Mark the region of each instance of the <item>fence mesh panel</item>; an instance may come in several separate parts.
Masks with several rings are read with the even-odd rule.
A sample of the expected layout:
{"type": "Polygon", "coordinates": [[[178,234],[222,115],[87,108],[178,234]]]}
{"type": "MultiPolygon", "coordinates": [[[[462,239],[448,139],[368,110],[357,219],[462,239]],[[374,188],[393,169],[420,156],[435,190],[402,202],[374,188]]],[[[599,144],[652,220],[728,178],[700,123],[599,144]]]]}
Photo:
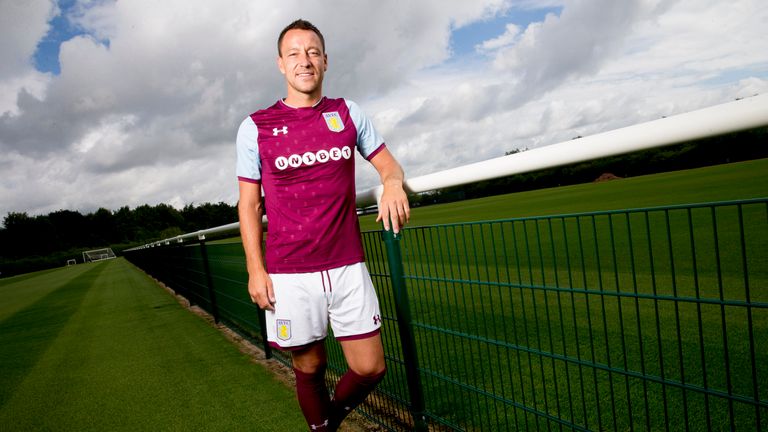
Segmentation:
{"type": "MultiPolygon", "coordinates": [[[[768,199],[407,228],[399,239],[411,316],[407,328],[415,342],[425,413],[431,430],[768,430],[768,199]]],[[[262,333],[258,309],[250,302],[242,248],[239,243],[207,244],[208,270],[202,263],[201,245],[174,245],[129,253],[130,260],[210,312],[215,303],[217,317],[258,339],[262,333]]],[[[389,374],[359,412],[388,430],[410,430],[413,426],[407,369],[411,366],[403,354],[390,269],[381,231],[363,233],[368,268],[378,291],[383,315],[383,337],[389,374]]],[[[339,345],[328,339],[330,384],[347,369],[339,345]]],[[[285,364],[289,357],[275,353],[285,364]]]]}

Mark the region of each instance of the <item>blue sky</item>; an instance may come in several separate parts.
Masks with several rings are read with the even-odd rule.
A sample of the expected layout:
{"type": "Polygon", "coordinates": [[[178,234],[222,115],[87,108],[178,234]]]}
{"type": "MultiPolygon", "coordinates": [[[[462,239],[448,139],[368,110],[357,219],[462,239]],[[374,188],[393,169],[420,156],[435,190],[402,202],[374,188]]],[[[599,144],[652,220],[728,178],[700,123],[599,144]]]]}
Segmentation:
{"type": "MultiPolygon", "coordinates": [[[[532,22],[541,21],[548,13],[559,14],[563,7],[545,7],[540,9],[519,9],[498,14],[488,19],[484,19],[456,29],[451,32],[450,41],[453,52],[453,61],[466,61],[479,55],[476,50],[476,46],[484,41],[495,38],[504,33],[507,25],[511,23],[524,27],[532,22]]],[[[55,75],[60,74],[59,53],[61,43],[69,40],[75,37],[88,34],[83,28],[71,22],[69,17],[76,5],[76,0],[61,0],[57,2],[60,13],[49,21],[50,30],[39,43],[34,54],[34,64],[36,69],[41,72],[49,72],[55,75]]],[[[100,41],[108,47],[109,41],[100,41]]]]}
{"type": "MultiPolygon", "coordinates": [[[[0,217],[12,210],[38,214],[61,209],[90,210],[161,203],[182,207],[186,204],[237,200],[234,141],[238,125],[246,115],[283,97],[286,85],[275,64],[274,40],[283,26],[300,16],[313,22],[325,33],[330,62],[324,85],[326,95],[353,99],[369,115],[410,178],[498,156],[517,148],[534,148],[754,95],[768,91],[768,11],[763,0],[587,0],[423,0],[400,7],[376,0],[308,2],[300,0],[136,0],[124,1],[90,0],[0,2],[0,126],[0,217]]],[[[373,169],[360,160],[358,191],[375,185],[378,180],[373,169]]]]}
{"type": "Polygon", "coordinates": [[[61,43],[70,39],[76,36],[84,34],[83,30],[70,23],[67,17],[75,3],[74,0],[58,1],[58,4],[61,13],[49,21],[50,29],[43,39],[39,42],[34,55],[34,64],[37,70],[44,72],[50,72],[57,75],[61,72],[58,58],[61,43]]]}
{"type": "Polygon", "coordinates": [[[519,9],[500,14],[489,19],[476,22],[459,28],[454,30],[451,35],[451,43],[455,56],[458,58],[477,55],[476,50],[476,46],[487,40],[493,39],[503,34],[508,24],[515,24],[524,28],[532,22],[542,21],[548,13],[558,15],[562,8],[544,7],[545,8],[527,10],[523,9],[519,9]]]}
{"type": "MultiPolygon", "coordinates": [[[[39,42],[33,57],[34,65],[37,70],[41,72],[49,72],[55,75],[59,75],[60,71],[59,56],[61,44],[75,37],[88,34],[84,29],[71,21],[70,17],[76,5],[76,0],[59,0],[57,3],[60,12],[48,22],[50,29],[46,35],[39,42]]],[[[100,41],[108,47],[109,41],[100,41]]]]}

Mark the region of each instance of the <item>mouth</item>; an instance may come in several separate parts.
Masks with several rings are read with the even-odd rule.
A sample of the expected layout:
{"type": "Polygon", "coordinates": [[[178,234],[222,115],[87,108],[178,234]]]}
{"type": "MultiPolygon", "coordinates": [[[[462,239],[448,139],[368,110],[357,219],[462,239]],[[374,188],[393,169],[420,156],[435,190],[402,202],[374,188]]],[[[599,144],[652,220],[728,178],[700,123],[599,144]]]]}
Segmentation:
{"type": "Polygon", "coordinates": [[[306,71],[302,72],[298,72],[296,75],[297,78],[310,78],[314,76],[314,73],[311,71],[306,71]]]}

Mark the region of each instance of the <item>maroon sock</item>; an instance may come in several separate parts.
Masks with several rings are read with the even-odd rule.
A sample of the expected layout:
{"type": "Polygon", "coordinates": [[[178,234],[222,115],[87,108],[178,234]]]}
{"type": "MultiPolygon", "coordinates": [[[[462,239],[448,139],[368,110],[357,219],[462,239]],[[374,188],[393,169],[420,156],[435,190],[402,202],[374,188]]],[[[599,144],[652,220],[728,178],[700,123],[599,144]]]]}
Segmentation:
{"type": "Polygon", "coordinates": [[[314,373],[306,373],[294,368],[294,372],[296,377],[296,386],[298,402],[311,431],[329,431],[329,416],[331,408],[330,398],[325,381],[325,367],[322,367],[314,373]]]}
{"type": "Polygon", "coordinates": [[[349,369],[339,381],[335,389],[334,397],[331,403],[331,420],[332,430],[338,427],[346,416],[359,405],[384,377],[386,373],[386,369],[378,374],[369,376],[361,376],[349,369]]]}

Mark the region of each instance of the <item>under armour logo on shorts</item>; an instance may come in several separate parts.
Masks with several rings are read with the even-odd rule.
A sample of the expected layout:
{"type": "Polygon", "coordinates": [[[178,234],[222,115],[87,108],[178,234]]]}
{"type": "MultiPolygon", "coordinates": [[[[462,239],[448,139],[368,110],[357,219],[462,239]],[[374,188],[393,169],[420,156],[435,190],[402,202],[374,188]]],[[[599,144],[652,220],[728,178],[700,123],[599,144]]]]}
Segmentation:
{"type": "Polygon", "coordinates": [[[373,316],[373,321],[375,325],[377,325],[381,323],[381,319],[379,315],[377,314],[373,316]]]}

